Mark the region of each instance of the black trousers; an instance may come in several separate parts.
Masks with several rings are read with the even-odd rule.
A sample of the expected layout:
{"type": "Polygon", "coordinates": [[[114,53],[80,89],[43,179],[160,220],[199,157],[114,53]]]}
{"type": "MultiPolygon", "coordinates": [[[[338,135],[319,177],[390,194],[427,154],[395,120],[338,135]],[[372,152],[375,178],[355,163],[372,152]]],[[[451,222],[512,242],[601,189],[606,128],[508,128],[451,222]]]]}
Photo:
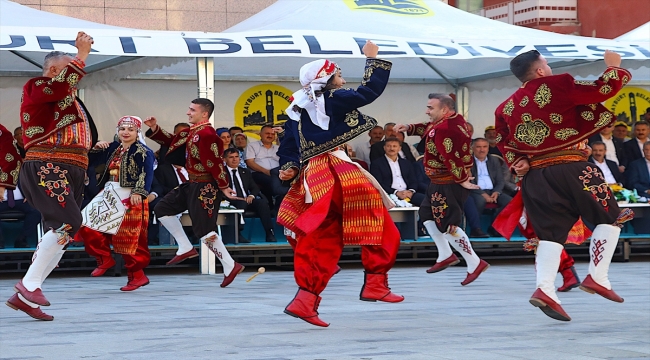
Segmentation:
{"type": "Polygon", "coordinates": [[[82,221],[82,217],[80,208],[83,198],[85,184],[86,170],[76,166],[66,164],[40,161],[28,161],[22,164],[19,180],[22,192],[30,205],[41,213],[45,232],[51,229],[57,229],[66,224],[72,226],[68,233],[72,238],[80,228],[82,221]]]}
{"type": "MultiPolygon", "coordinates": [[[[263,227],[267,235],[273,228],[271,217],[271,213],[269,207],[268,201],[265,196],[261,194],[255,198],[250,205],[245,201],[237,200],[239,201],[230,201],[230,204],[237,208],[237,209],[250,210],[254,211],[260,219],[263,227]]],[[[240,225],[240,232],[244,227],[240,225]]]]}
{"type": "Polygon", "coordinates": [[[431,220],[435,221],[438,230],[443,233],[447,231],[448,227],[452,225],[460,227],[463,218],[464,204],[468,198],[470,191],[457,184],[435,184],[431,183],[427,191],[427,195],[421,205],[419,211],[420,221],[424,222],[431,220]]]}
{"type": "Polygon", "coordinates": [[[180,185],[171,191],[157,203],[154,209],[154,212],[158,218],[166,216],[174,216],[188,210],[192,223],[192,230],[197,237],[201,238],[211,232],[217,230],[217,218],[222,195],[215,182],[210,183],[188,182],[180,185]]]}
{"type": "Polygon", "coordinates": [[[580,216],[585,221],[594,225],[605,224],[613,224],[620,213],[619,207],[600,170],[596,165],[586,162],[576,162],[572,163],[561,164],[539,169],[531,169],[522,179],[522,197],[528,216],[528,220],[532,225],[537,236],[542,240],[546,240],[564,244],[569,232],[580,216]]]}

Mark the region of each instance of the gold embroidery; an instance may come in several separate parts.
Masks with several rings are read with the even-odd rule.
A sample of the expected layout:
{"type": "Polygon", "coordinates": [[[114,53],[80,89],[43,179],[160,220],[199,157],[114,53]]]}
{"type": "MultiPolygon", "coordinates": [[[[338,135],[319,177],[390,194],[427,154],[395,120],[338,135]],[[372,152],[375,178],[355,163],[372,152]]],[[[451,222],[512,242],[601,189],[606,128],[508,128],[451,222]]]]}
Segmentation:
{"type": "MultiPolygon", "coordinates": [[[[219,151],[218,147],[216,143],[212,143],[214,144],[211,144],[210,149],[211,149],[213,153],[217,158],[220,157],[219,152],[219,151]]],[[[200,158],[198,156],[198,151],[197,149],[197,154],[196,158],[200,158]]]]}
{"type": "Polygon", "coordinates": [[[443,140],[443,144],[445,148],[445,152],[450,154],[453,148],[453,143],[451,138],[446,138],[443,140]]]}
{"type": "Polygon", "coordinates": [[[215,165],[214,164],[212,161],[208,160],[207,161],[207,165],[210,169],[211,168],[215,165]]]}
{"type": "Polygon", "coordinates": [[[599,115],[599,119],[597,122],[594,126],[595,127],[602,127],[610,123],[612,118],[612,114],[609,112],[603,112],[599,115]]]}
{"type": "Polygon", "coordinates": [[[572,128],[566,128],[558,130],[553,134],[556,139],[563,140],[563,141],[574,135],[576,135],[580,132],[572,128]]]}
{"type": "Polygon", "coordinates": [[[626,75],[624,75],[622,81],[623,85],[626,85],[629,81],[629,77],[626,75]]]}
{"type": "Polygon", "coordinates": [[[468,147],[467,143],[464,143],[462,147],[462,150],[465,151],[463,152],[468,151],[468,147]]]}
{"type": "Polygon", "coordinates": [[[427,151],[432,154],[434,155],[438,155],[438,153],[434,143],[432,142],[427,142],[426,145],[427,151]]]}
{"type": "Polygon", "coordinates": [[[58,119],[60,115],[60,113],[58,112],[54,112],[54,120],[58,120],[58,119]]]}
{"type": "Polygon", "coordinates": [[[529,100],[528,96],[524,96],[520,102],[520,107],[524,107],[528,104],[529,100]]]}
{"type": "Polygon", "coordinates": [[[342,144],[353,139],[370,130],[377,125],[377,120],[370,116],[360,113],[362,119],[365,123],[352,128],[348,131],[336,137],[321,144],[316,145],[313,141],[306,141],[302,132],[302,122],[299,122],[299,129],[301,149],[301,163],[313,157],[329,151],[342,144]]]}
{"type": "Polygon", "coordinates": [[[67,81],[70,86],[75,86],[79,81],[79,75],[76,73],[72,73],[68,76],[67,81]]]}
{"type": "Polygon", "coordinates": [[[514,110],[514,102],[511,98],[505,105],[503,109],[503,114],[510,116],[512,115],[512,111],[514,110]]]}
{"type": "Polygon", "coordinates": [[[603,74],[602,77],[603,81],[608,82],[610,79],[619,80],[618,72],[615,70],[613,69],[603,74]]]}
{"type": "Polygon", "coordinates": [[[25,135],[29,138],[31,138],[37,134],[45,132],[43,127],[35,126],[31,126],[33,127],[28,127],[25,131],[25,135]]]}
{"type": "Polygon", "coordinates": [[[451,163],[450,161],[451,168],[450,170],[453,175],[457,178],[461,178],[462,172],[464,168],[460,167],[456,167],[458,166],[452,161],[451,163]]]}
{"type": "Polygon", "coordinates": [[[71,105],[74,101],[73,97],[69,95],[67,95],[64,99],[58,102],[58,107],[59,105],[60,110],[64,110],[71,105]]]}
{"type": "Polygon", "coordinates": [[[471,137],[470,136],[465,127],[466,126],[457,125],[457,126],[462,133],[467,137],[471,137]]]}
{"type": "Polygon", "coordinates": [[[39,86],[45,83],[45,81],[43,80],[36,80],[34,84],[37,86],[39,86]]]}
{"type": "Polygon", "coordinates": [[[8,180],[8,174],[4,172],[3,173],[0,169],[0,181],[5,182],[8,180]]]}
{"type": "Polygon", "coordinates": [[[424,134],[424,127],[420,127],[416,129],[415,134],[421,136],[424,134]]]}
{"type": "Polygon", "coordinates": [[[67,72],[68,68],[66,67],[62,69],[60,73],[51,80],[53,82],[64,82],[65,76],[67,72]]]}
{"type": "Polygon", "coordinates": [[[75,120],[76,120],[76,115],[70,114],[63,116],[62,120],[57,123],[56,127],[58,128],[62,128],[70,124],[75,120]]]}
{"type": "Polygon", "coordinates": [[[588,105],[592,110],[596,110],[597,108],[597,104],[590,104],[588,105]]]}
{"type": "MultiPolygon", "coordinates": [[[[199,149],[198,148],[195,144],[191,144],[190,147],[190,155],[195,158],[198,159],[200,159],[199,153],[199,149]]],[[[216,144],[212,144],[215,145],[216,148],[216,144]]]]}
{"type": "Polygon", "coordinates": [[[551,100],[552,95],[550,89],[546,84],[542,84],[536,91],[534,98],[534,101],[539,107],[541,109],[552,101],[551,100]]]}
{"type": "Polygon", "coordinates": [[[585,120],[589,121],[593,121],[595,117],[594,118],[594,113],[590,111],[585,111],[581,112],[581,117],[585,120]]]}
{"type": "Polygon", "coordinates": [[[26,112],[25,111],[22,115],[24,123],[25,122],[29,122],[30,120],[30,115],[26,112]]]}
{"type": "Polygon", "coordinates": [[[457,157],[455,158],[460,158],[460,155],[458,151],[457,151],[453,154],[457,157]]]}
{"type": "Polygon", "coordinates": [[[600,93],[605,95],[610,93],[612,91],[612,87],[608,85],[603,85],[599,90],[600,93]]]}
{"type": "Polygon", "coordinates": [[[551,113],[550,116],[550,121],[554,124],[558,124],[562,123],[563,119],[563,117],[561,114],[555,113],[551,113]]]}
{"type": "Polygon", "coordinates": [[[466,163],[470,163],[471,159],[471,156],[469,155],[465,155],[462,159],[463,162],[466,163]]]}
{"type": "Polygon", "coordinates": [[[579,80],[574,80],[574,83],[580,85],[596,86],[596,85],[593,81],[579,80]]]}
{"type": "Polygon", "coordinates": [[[515,158],[515,154],[513,152],[509,151],[507,152],[506,152],[505,156],[508,162],[511,163],[513,162],[515,158]]]}
{"type": "Polygon", "coordinates": [[[495,142],[501,142],[502,140],[502,136],[499,132],[499,134],[497,134],[497,136],[495,140],[497,141],[495,142]]]}
{"type": "Polygon", "coordinates": [[[194,169],[200,172],[205,172],[205,168],[200,164],[195,164],[194,167],[194,169]]]}
{"type": "Polygon", "coordinates": [[[428,160],[427,163],[428,166],[432,168],[446,168],[444,164],[439,162],[435,160],[428,160]]]}
{"type": "Polygon", "coordinates": [[[532,120],[532,116],[527,113],[522,115],[523,123],[516,126],[514,137],[519,141],[534,147],[541,145],[545,139],[550,135],[550,129],[544,122],[539,119],[532,120]]]}
{"type": "Polygon", "coordinates": [[[8,162],[12,162],[14,160],[14,156],[8,153],[7,153],[5,157],[5,160],[8,162]]]}
{"type": "Polygon", "coordinates": [[[354,127],[358,125],[359,121],[359,112],[356,110],[350,111],[352,112],[347,113],[344,122],[350,127],[354,127]]]}
{"type": "Polygon", "coordinates": [[[53,91],[48,87],[44,87],[43,89],[43,93],[47,95],[52,95],[53,93],[53,91]]]}

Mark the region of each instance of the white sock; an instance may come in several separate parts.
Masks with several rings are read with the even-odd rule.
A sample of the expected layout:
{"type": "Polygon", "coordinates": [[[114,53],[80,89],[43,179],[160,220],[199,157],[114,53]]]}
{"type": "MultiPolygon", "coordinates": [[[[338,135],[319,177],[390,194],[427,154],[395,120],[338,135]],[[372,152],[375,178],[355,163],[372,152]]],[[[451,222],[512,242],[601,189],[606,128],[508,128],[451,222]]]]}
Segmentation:
{"type": "Polygon", "coordinates": [[[454,235],[446,233],[444,235],[448,242],[453,246],[455,250],[459,252],[467,263],[467,270],[470,274],[474,272],[480,263],[480,259],[473,250],[471,243],[464,230],[458,227],[454,235]]]}
{"type": "Polygon", "coordinates": [[[167,229],[174,238],[179,247],[175,255],[180,255],[188,252],[192,250],[193,246],[184,231],[181,223],[179,219],[175,216],[166,216],[158,218],[159,222],[167,229]]]}
{"type": "Polygon", "coordinates": [[[557,274],[559,268],[562,250],[564,249],[563,245],[555,242],[540,240],[537,248],[535,261],[536,265],[536,278],[537,288],[541,289],[545,294],[559,304],[561,303],[556,293],[555,286],[555,281],[557,274]]]}
{"type": "Polygon", "coordinates": [[[19,293],[17,294],[19,298],[19,299],[29,306],[33,308],[38,308],[39,306],[40,305],[31,302],[26,299],[19,293]]]}
{"type": "Polygon", "coordinates": [[[444,236],[444,234],[439,231],[434,221],[430,220],[423,222],[423,224],[426,229],[429,235],[432,239],[436,245],[439,254],[436,262],[440,262],[445,260],[449,258],[453,253],[447,240],[444,236]]]}
{"type": "Polygon", "coordinates": [[[44,279],[46,279],[57,266],[60,261],[60,260],[65,252],[65,250],[59,250],[48,265],[44,270],[42,277],[44,279]]]}
{"type": "Polygon", "coordinates": [[[608,278],[608,272],[612,257],[616,249],[618,242],[618,238],[620,234],[620,227],[606,224],[601,224],[596,226],[591,237],[590,250],[590,256],[589,273],[595,282],[611,291],[611,284],[608,278]]]}
{"type": "Polygon", "coordinates": [[[214,253],[221,263],[224,269],[224,275],[229,276],[234,267],[234,261],[228,252],[220,237],[216,232],[212,231],[200,239],[210,248],[210,250],[214,253]],[[214,240],[207,240],[214,237],[214,240]]]}
{"type": "Polygon", "coordinates": [[[32,258],[32,263],[22,280],[23,284],[28,291],[33,291],[41,287],[42,283],[49,272],[46,275],[46,270],[48,270],[50,263],[56,259],[57,264],[62,252],[59,256],[59,252],[63,250],[64,244],[58,244],[59,238],[52,229],[43,235],[39,242],[32,258]]]}

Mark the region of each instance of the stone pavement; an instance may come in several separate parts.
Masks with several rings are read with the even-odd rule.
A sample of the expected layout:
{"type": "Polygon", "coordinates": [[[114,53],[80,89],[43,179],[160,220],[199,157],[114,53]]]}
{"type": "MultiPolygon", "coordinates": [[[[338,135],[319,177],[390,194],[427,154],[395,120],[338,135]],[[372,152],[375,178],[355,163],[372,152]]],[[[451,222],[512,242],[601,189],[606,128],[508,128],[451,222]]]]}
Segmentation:
{"type": "MultiPolygon", "coordinates": [[[[118,291],[127,278],[102,278],[54,276],[46,281],[44,290],[52,305],[44,310],[56,317],[53,322],[36,321],[5,306],[0,306],[0,359],[350,359],[369,360],[392,359],[565,359],[569,360],[650,358],[650,262],[612,263],[610,277],[616,291],[625,298],[625,303],[618,304],[576,289],[560,295],[565,309],[574,319],[570,323],[551,320],[527,302],[534,289],[534,268],[532,264],[495,264],[474,283],[464,288],[459,284],[465,275],[465,268],[457,266],[436,274],[426,274],[424,266],[399,267],[390,272],[390,283],[395,292],[406,296],[405,302],[396,304],[362,302],[357,299],[363,279],[362,269],[348,267],[335,276],[324,293],[320,309],[321,318],[331,323],[330,328],[318,328],[284,314],[283,309],[297,290],[289,271],[268,271],[247,284],[245,280],[253,273],[245,271],[229,288],[219,288],[221,276],[167,273],[151,275],[151,284],[132,293],[118,291]]],[[[5,299],[11,295],[15,279],[1,279],[0,298],[5,299]]],[[[586,274],[588,264],[579,262],[577,268],[581,277],[586,274]]]]}

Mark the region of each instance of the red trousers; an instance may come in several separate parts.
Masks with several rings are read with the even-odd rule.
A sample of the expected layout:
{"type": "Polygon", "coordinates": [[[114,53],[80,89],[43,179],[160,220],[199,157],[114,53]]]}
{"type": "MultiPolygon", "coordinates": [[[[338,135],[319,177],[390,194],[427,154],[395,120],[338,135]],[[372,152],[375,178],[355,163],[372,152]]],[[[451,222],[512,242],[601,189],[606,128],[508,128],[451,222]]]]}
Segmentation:
{"type": "Polygon", "coordinates": [[[561,254],[561,258],[560,265],[558,271],[558,272],[562,272],[564,270],[570,269],[574,264],[574,259],[567,253],[565,249],[563,249],[561,254]]]}
{"type": "MultiPolygon", "coordinates": [[[[306,235],[298,238],[296,242],[290,241],[294,249],[294,276],[298,286],[314,294],[320,294],[325,288],[327,284],[338,268],[337,264],[344,246],[343,240],[342,217],[341,212],[343,199],[341,195],[340,187],[336,186],[328,213],[325,219],[317,229],[306,235]]],[[[383,240],[381,245],[365,245],[361,246],[362,263],[367,273],[386,274],[394,264],[400,244],[400,234],[385,207],[383,213],[384,219],[383,240]]]]}
{"type": "MultiPolygon", "coordinates": [[[[107,258],[111,258],[111,251],[110,246],[112,235],[99,232],[86,227],[82,226],[75,237],[83,239],[86,253],[96,258],[99,264],[105,263],[107,258]]],[[[135,254],[131,255],[126,254],[122,254],[123,258],[125,262],[125,266],[129,272],[135,272],[143,269],[147,267],[150,261],[150,253],[148,247],[147,231],[141,231],[138,240],[138,245],[135,254]]]]}

